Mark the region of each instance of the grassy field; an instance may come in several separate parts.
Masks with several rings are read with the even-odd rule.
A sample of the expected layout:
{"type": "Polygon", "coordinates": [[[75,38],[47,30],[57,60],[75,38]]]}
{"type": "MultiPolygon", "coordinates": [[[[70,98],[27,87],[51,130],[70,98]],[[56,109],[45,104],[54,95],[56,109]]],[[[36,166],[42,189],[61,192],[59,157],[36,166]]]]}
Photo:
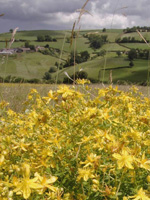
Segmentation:
{"type": "Polygon", "coordinates": [[[108,51],[126,51],[129,49],[116,43],[108,43],[110,44],[106,44],[102,46],[102,49],[104,49],[108,51]]]}
{"type": "MultiPolygon", "coordinates": [[[[130,33],[122,34],[121,38],[126,37],[135,37],[135,39],[140,41],[141,40],[142,40],[138,33],[137,32],[134,32],[130,33]]],[[[150,32],[141,32],[141,34],[145,39],[150,40],[150,32]]]]}
{"type": "MultiPolygon", "coordinates": [[[[113,81],[116,82],[119,80],[124,81],[139,82],[143,82],[147,80],[147,73],[149,68],[148,61],[144,60],[134,60],[134,68],[129,68],[129,61],[126,55],[123,55],[120,57],[117,56],[116,51],[129,51],[131,48],[148,49],[147,45],[143,43],[123,43],[123,45],[115,43],[115,39],[119,37],[134,37],[137,39],[142,40],[137,33],[123,34],[123,30],[119,29],[108,30],[104,33],[100,30],[81,30],[79,36],[76,41],[76,51],[79,53],[87,50],[90,54],[90,58],[87,62],[76,65],[76,71],[82,68],[89,74],[89,78],[98,79],[100,73],[100,80],[108,81],[109,77],[110,69],[113,73],[113,81]],[[85,34],[108,35],[109,43],[103,45],[101,49],[93,50],[90,46],[88,39],[84,37],[85,34]],[[96,55],[102,49],[106,50],[107,54],[104,58],[96,55]]],[[[42,79],[44,73],[48,71],[50,67],[55,65],[56,62],[65,62],[69,57],[70,52],[74,49],[74,42],[71,47],[70,44],[66,42],[66,38],[70,36],[71,31],[57,31],[40,30],[36,31],[22,31],[18,32],[15,36],[17,40],[29,40],[31,45],[40,46],[45,46],[47,43],[51,48],[60,50],[60,53],[56,53],[52,56],[53,55],[44,55],[40,53],[24,53],[13,56],[3,58],[3,56],[0,57],[0,76],[5,77],[9,75],[19,77],[23,77],[26,79],[30,79],[35,78],[42,79]],[[49,35],[53,37],[57,38],[57,42],[37,42],[37,35],[49,35]],[[62,60],[59,59],[62,53],[62,60]]],[[[64,73],[66,71],[72,76],[74,69],[73,65],[69,67],[58,71],[58,80],[62,82],[65,76],[64,73]]],[[[11,33],[0,34],[0,49],[6,47],[6,43],[5,40],[9,40],[11,37],[11,33]]],[[[24,42],[14,42],[11,48],[24,46],[24,42]]],[[[142,33],[145,38],[150,38],[150,33],[142,33]]],[[[55,79],[57,73],[53,73],[51,77],[55,79]]]]}
{"type": "MultiPolygon", "coordinates": [[[[59,85],[51,84],[23,84],[1,83],[0,86],[0,101],[4,100],[5,101],[9,103],[9,107],[15,111],[18,112],[22,112],[24,109],[25,108],[25,104],[24,104],[31,89],[33,89],[33,88],[37,90],[41,96],[47,96],[49,90],[56,90],[58,86],[59,85]]],[[[150,95],[150,87],[138,86],[137,87],[141,93],[142,92],[144,95],[145,96],[149,97],[150,95]]],[[[91,93],[93,93],[95,88],[101,88],[108,87],[108,85],[106,83],[105,85],[101,84],[90,84],[89,86],[91,89],[91,93]]],[[[129,91],[129,87],[130,88],[133,86],[131,85],[118,85],[118,88],[121,90],[125,91],[129,91]]],[[[80,87],[81,87],[81,91],[84,91],[81,86],[77,86],[80,87]]],[[[113,85],[114,88],[117,85],[113,85]]]]}
{"type": "Polygon", "coordinates": [[[42,78],[45,72],[48,71],[51,66],[54,66],[55,62],[58,61],[58,58],[51,56],[46,56],[42,54],[37,52],[38,53],[28,53],[20,54],[16,57],[15,58],[10,56],[7,62],[7,58],[6,57],[5,62],[0,64],[0,75],[5,77],[9,75],[20,77],[29,78],[27,79],[34,78],[42,78]]]}
{"type": "Polygon", "coordinates": [[[132,49],[133,48],[138,49],[136,48],[141,49],[146,50],[144,49],[149,49],[149,47],[144,43],[124,43],[123,45],[128,48],[132,49]]]}
{"type": "MultiPolygon", "coordinates": [[[[100,71],[100,81],[104,81],[105,82],[109,81],[109,74],[111,69],[112,71],[113,77],[113,81],[116,82],[121,80],[122,81],[126,81],[126,80],[137,83],[143,81],[143,82],[147,80],[147,76],[149,67],[148,62],[147,60],[138,60],[134,61],[134,66],[131,68],[129,68],[129,60],[124,57],[125,56],[118,57],[114,54],[116,53],[108,53],[107,58],[104,58],[98,57],[95,59],[88,62],[82,63],[76,66],[76,71],[82,69],[88,73],[90,75],[87,77],[98,79],[99,73],[100,71]],[[104,74],[104,78],[103,80],[103,76],[104,74]]],[[[62,80],[63,80],[65,76],[64,72],[67,71],[69,75],[73,75],[73,70],[74,66],[70,67],[60,70],[59,75],[59,79],[62,80]]]]}

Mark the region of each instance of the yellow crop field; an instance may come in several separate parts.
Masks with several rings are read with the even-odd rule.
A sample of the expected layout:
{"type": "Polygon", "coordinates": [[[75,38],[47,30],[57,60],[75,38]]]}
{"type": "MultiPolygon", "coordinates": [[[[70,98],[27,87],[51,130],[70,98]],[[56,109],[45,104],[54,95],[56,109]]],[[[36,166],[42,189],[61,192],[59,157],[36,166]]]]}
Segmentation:
{"type": "Polygon", "coordinates": [[[58,86],[57,90],[50,90],[47,96],[43,97],[34,89],[31,90],[25,103],[25,107],[24,112],[20,113],[12,110],[8,107],[8,103],[4,101],[0,101],[0,200],[21,200],[25,199],[32,200],[106,200],[114,199],[119,200],[150,200],[150,99],[142,95],[137,88],[133,87],[127,92],[121,91],[117,87],[113,88],[110,86],[106,88],[98,89],[91,94],[90,88],[84,85],[85,81],[78,81],[82,86],[82,90],[75,87],[71,87],[64,85],[58,86]]]}

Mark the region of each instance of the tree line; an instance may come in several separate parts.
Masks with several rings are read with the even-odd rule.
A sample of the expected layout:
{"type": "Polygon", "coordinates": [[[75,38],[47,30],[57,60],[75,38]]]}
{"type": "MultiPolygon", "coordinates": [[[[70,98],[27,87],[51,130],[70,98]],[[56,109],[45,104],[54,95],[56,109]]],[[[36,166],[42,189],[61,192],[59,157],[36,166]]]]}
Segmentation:
{"type": "Polygon", "coordinates": [[[131,49],[128,53],[128,58],[129,60],[140,59],[149,59],[149,50],[134,49],[131,49]]]}
{"type": "Polygon", "coordinates": [[[49,35],[44,35],[46,36],[40,35],[38,36],[37,37],[37,41],[40,42],[48,41],[51,42],[57,42],[57,39],[55,38],[53,38],[49,35]]]}
{"type": "Polygon", "coordinates": [[[141,30],[139,31],[146,32],[144,31],[150,32],[150,27],[146,26],[140,26],[142,27],[138,26],[135,26],[130,28],[128,27],[122,31],[125,33],[129,33],[136,32],[136,30],[141,30]]]}
{"type": "MultiPolygon", "coordinates": [[[[125,37],[121,38],[118,38],[114,41],[117,43],[145,43],[145,41],[143,40],[139,40],[134,38],[136,37],[125,37]]],[[[149,40],[145,40],[148,42],[149,42],[149,40]]]]}

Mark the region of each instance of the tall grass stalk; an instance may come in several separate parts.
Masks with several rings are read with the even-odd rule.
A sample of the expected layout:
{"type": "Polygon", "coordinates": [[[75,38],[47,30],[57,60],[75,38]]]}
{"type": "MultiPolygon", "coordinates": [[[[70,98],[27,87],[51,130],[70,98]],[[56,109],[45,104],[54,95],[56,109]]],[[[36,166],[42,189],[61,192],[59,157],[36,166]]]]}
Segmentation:
{"type": "MultiPolygon", "coordinates": [[[[116,1],[115,8],[113,14],[112,21],[111,19],[110,29],[114,28],[113,27],[114,18],[117,11],[128,8],[126,6],[119,8],[118,9],[119,1],[120,0],[116,1]]],[[[105,87],[104,83],[105,75],[106,68],[107,64],[107,56],[109,48],[108,46],[106,49],[106,54],[104,58],[104,67],[102,68],[104,68],[102,76],[102,85],[105,87]]],[[[108,43],[109,45],[109,40],[108,43]]]]}
{"type": "Polygon", "coordinates": [[[60,63],[62,58],[64,46],[65,45],[66,35],[67,35],[65,31],[65,35],[63,41],[61,50],[59,58],[57,70],[56,74],[56,78],[55,83],[57,88],[58,79],[58,75],[60,67],[60,63]]]}
{"type": "Polygon", "coordinates": [[[148,62],[148,68],[147,81],[147,94],[149,97],[149,93],[150,79],[150,60],[149,62],[150,58],[150,45],[143,36],[138,30],[136,30],[139,35],[141,38],[149,48],[148,62]]]}
{"type": "MultiPolygon", "coordinates": [[[[15,40],[15,36],[17,31],[19,28],[18,27],[13,30],[9,44],[8,49],[10,49],[15,40]]],[[[8,62],[8,57],[9,57],[7,53],[6,57],[6,61],[5,64],[4,75],[3,82],[4,84],[4,80],[6,77],[6,70],[8,62]]],[[[6,41],[6,49],[7,47],[7,39],[6,41]]]]}
{"type": "Polygon", "coordinates": [[[73,25],[72,31],[71,34],[71,39],[70,46],[72,46],[73,42],[74,39],[74,70],[73,74],[74,78],[73,84],[75,84],[75,80],[76,64],[76,56],[75,58],[76,54],[77,44],[77,39],[79,35],[80,29],[80,28],[79,24],[82,16],[85,12],[86,13],[90,14],[90,12],[86,10],[85,9],[86,6],[90,0],[86,0],[86,1],[82,7],[82,8],[77,10],[79,13],[79,15],[76,23],[76,19],[73,25]],[[75,33],[76,24],[78,26],[79,26],[78,30],[77,28],[78,32],[77,37],[76,36],[74,33],[75,33]]]}

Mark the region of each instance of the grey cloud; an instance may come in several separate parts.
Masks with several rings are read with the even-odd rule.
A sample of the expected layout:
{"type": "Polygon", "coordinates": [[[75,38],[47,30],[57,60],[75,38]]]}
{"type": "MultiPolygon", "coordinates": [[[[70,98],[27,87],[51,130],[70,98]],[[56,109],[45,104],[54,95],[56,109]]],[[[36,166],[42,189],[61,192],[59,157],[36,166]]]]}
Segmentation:
{"type": "MultiPolygon", "coordinates": [[[[5,16],[0,18],[0,25],[1,29],[0,32],[7,31],[13,27],[18,26],[22,29],[38,29],[55,29],[71,29],[73,20],[75,20],[73,17],[77,15],[72,15],[77,9],[81,8],[85,1],[86,0],[1,0],[0,13],[5,13],[5,16]],[[63,17],[64,19],[59,18],[63,17]]],[[[133,1],[129,0],[123,1],[125,0],[90,0],[86,8],[93,16],[93,20],[97,20],[101,18],[103,23],[97,24],[99,23],[91,23],[92,19],[86,16],[84,19],[84,23],[82,23],[83,28],[97,28],[101,28],[105,23],[107,27],[111,22],[110,18],[114,17],[114,22],[116,17],[117,17],[116,21],[118,22],[118,16],[120,16],[120,23],[114,23],[117,28],[125,26],[125,25],[132,26],[133,24],[138,25],[148,25],[150,21],[149,11],[150,9],[150,4],[149,0],[135,0],[133,1]],[[121,18],[125,14],[126,19],[121,18]],[[126,6],[126,9],[121,9],[126,6]],[[106,23],[103,22],[106,21],[106,23]]]]}

